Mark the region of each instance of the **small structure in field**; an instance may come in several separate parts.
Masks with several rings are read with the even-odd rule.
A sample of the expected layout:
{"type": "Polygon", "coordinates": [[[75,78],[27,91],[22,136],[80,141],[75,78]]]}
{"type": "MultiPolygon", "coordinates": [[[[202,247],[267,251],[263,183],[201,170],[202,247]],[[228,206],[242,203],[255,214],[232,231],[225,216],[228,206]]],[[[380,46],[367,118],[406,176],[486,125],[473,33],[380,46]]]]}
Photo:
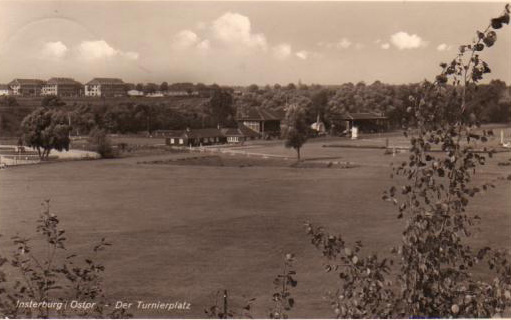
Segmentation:
{"type": "Polygon", "coordinates": [[[326,133],[326,127],[324,123],[324,122],[321,121],[320,118],[319,114],[318,114],[316,122],[311,125],[311,129],[318,135],[325,135],[326,133]]]}
{"type": "Polygon", "coordinates": [[[142,97],[144,96],[144,92],[143,91],[135,90],[137,89],[132,89],[127,92],[127,95],[131,97],[142,97]]]}
{"type": "Polygon", "coordinates": [[[244,126],[260,134],[260,136],[264,139],[272,137],[280,137],[281,127],[281,122],[284,116],[276,112],[271,111],[258,108],[254,108],[239,112],[236,120],[239,126],[243,125],[244,126]]]}
{"type": "Polygon", "coordinates": [[[388,118],[382,114],[372,113],[347,113],[347,114],[335,117],[335,120],[340,121],[345,123],[345,128],[347,132],[351,132],[354,127],[357,128],[357,132],[372,133],[379,132],[383,132],[388,130],[388,118]]]}

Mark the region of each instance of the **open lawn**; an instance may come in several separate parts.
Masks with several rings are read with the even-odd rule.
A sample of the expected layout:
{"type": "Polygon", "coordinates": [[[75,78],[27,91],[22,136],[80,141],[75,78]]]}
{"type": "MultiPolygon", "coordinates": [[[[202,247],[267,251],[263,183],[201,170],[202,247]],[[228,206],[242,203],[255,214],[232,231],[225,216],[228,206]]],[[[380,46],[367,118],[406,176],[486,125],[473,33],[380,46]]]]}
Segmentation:
{"type": "MultiPolygon", "coordinates": [[[[303,153],[310,161],[352,161],[358,166],[347,169],[321,168],[295,168],[284,166],[259,166],[251,161],[251,166],[185,165],[170,165],[165,161],[182,158],[183,154],[168,154],[144,157],[107,160],[66,162],[14,168],[0,171],[0,234],[4,235],[0,240],[2,252],[10,251],[9,237],[16,233],[32,235],[42,199],[51,199],[52,211],[60,217],[69,239],[69,251],[84,252],[103,236],[114,244],[98,257],[106,264],[106,287],[108,296],[115,300],[172,302],[187,300],[193,305],[189,312],[139,312],[130,309],[136,316],[146,318],[205,317],[203,309],[214,304],[216,291],[226,289],[233,298],[234,308],[242,302],[241,297],[256,298],[252,315],[256,317],[267,317],[273,291],[273,279],[281,271],[284,253],[295,253],[298,285],[292,292],[297,304],[289,315],[294,318],[324,318],[334,316],[323,296],[327,290],[335,290],[335,276],[323,272],[320,253],[309,244],[302,223],[307,220],[317,225],[325,225],[328,230],[341,233],[348,242],[362,240],[367,251],[384,254],[400,240],[403,221],[396,219],[396,211],[392,204],[381,200],[382,191],[394,182],[389,177],[391,161],[403,161],[407,154],[383,155],[382,149],[322,148],[322,142],[306,144],[303,153]],[[138,164],[144,162],[159,161],[166,164],[138,164]]],[[[496,189],[474,199],[471,208],[483,217],[481,231],[471,240],[478,246],[489,245],[511,249],[511,180],[496,180],[496,189]]],[[[510,158],[510,153],[495,154],[495,164],[482,168],[481,179],[495,179],[509,175],[511,167],[495,165],[510,158]]],[[[263,147],[245,147],[258,152],[293,157],[294,152],[276,144],[263,147]]]]}

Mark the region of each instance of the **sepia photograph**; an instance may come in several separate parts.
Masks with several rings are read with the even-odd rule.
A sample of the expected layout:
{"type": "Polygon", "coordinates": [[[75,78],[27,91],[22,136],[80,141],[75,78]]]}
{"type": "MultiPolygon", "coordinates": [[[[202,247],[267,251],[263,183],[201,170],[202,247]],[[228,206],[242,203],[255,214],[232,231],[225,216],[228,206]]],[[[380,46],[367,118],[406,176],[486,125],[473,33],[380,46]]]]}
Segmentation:
{"type": "Polygon", "coordinates": [[[511,318],[511,2],[500,1],[248,1],[0,0],[0,317],[32,319],[132,318],[139,319],[308,319],[511,318]]]}

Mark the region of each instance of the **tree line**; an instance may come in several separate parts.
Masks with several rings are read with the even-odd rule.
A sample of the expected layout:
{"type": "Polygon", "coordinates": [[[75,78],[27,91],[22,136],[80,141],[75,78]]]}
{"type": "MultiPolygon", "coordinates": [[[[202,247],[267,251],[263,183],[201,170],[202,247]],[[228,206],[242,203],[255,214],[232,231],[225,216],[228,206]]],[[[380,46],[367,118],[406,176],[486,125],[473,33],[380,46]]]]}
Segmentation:
{"type": "MultiPolygon", "coordinates": [[[[364,113],[369,112],[381,114],[388,116],[391,127],[400,128],[408,121],[408,115],[407,108],[409,104],[408,97],[420,91],[420,83],[399,85],[385,84],[379,81],[368,85],[363,82],[354,83],[346,83],[339,86],[303,85],[304,84],[295,85],[291,83],[286,86],[279,85],[260,87],[254,84],[247,87],[242,95],[235,97],[235,107],[239,110],[244,110],[256,107],[272,110],[281,110],[288,105],[298,105],[304,108],[306,113],[306,120],[309,124],[315,122],[318,115],[328,128],[337,122],[338,117],[347,113],[364,113]]],[[[494,122],[503,123],[511,120],[511,88],[504,82],[500,80],[492,80],[491,82],[477,86],[470,86],[467,93],[470,97],[467,112],[483,122],[494,122]]],[[[446,90],[453,91],[455,86],[447,85],[446,90]]]]}

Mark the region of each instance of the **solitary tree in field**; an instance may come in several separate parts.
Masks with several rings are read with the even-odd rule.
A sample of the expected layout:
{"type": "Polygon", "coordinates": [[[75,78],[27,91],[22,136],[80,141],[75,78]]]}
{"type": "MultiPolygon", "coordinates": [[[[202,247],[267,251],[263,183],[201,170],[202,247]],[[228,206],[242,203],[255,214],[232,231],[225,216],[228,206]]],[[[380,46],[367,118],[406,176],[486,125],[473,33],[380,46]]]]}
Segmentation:
{"type": "Polygon", "coordinates": [[[52,149],[55,149],[59,151],[65,150],[69,150],[69,142],[70,144],[69,134],[71,130],[71,127],[68,123],[68,119],[67,114],[56,109],[39,108],[24,118],[21,124],[22,138],[26,146],[32,147],[36,149],[41,159],[47,159],[52,149]]]}
{"type": "Polygon", "coordinates": [[[164,92],[168,91],[169,87],[168,83],[166,82],[162,82],[160,85],[160,91],[164,92]]]}
{"type": "Polygon", "coordinates": [[[297,153],[297,158],[300,162],[300,151],[304,143],[306,142],[309,129],[306,120],[306,112],[304,108],[296,104],[294,104],[289,106],[286,115],[285,120],[286,128],[284,132],[285,142],[285,147],[295,149],[297,153]]]}

